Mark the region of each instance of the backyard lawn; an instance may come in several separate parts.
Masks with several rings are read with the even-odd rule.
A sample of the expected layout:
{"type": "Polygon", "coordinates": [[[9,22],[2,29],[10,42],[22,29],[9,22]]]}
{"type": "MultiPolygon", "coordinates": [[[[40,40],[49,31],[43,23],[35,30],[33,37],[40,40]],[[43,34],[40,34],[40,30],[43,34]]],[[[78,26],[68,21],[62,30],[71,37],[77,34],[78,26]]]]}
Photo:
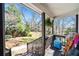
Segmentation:
{"type": "Polygon", "coordinates": [[[7,39],[9,40],[5,42],[6,48],[10,48],[18,46],[29,43],[30,42],[31,42],[36,39],[40,37],[41,37],[41,32],[31,32],[29,33],[33,35],[30,37],[19,37],[7,39]]]}

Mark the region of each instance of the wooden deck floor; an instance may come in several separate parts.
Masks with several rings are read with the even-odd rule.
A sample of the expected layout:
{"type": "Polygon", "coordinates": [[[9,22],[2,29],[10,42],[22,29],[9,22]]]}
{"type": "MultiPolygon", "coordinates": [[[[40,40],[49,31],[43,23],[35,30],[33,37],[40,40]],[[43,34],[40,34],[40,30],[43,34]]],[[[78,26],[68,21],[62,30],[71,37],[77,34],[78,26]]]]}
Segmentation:
{"type": "Polygon", "coordinates": [[[54,50],[50,49],[50,45],[45,51],[45,56],[53,56],[54,52],[54,50]]]}
{"type": "Polygon", "coordinates": [[[61,50],[54,50],[50,48],[50,45],[45,51],[45,56],[64,56],[63,45],[62,48],[61,50]]]}

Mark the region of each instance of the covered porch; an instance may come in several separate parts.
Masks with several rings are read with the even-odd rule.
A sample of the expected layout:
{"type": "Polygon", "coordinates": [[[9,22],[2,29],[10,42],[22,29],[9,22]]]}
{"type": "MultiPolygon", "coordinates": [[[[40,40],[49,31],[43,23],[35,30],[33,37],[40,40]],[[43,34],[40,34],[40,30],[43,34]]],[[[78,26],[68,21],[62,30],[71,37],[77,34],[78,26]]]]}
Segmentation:
{"type": "MultiPolygon", "coordinates": [[[[67,34],[69,33],[69,32],[65,34],[66,33],[64,33],[67,28],[69,28],[68,26],[69,26],[72,27],[70,28],[75,30],[70,32],[72,32],[79,33],[79,14],[78,16],[79,12],[79,4],[75,3],[77,4],[73,3],[70,4],[68,3],[63,4],[65,3],[62,4],[58,3],[28,3],[30,4],[26,3],[24,3],[22,4],[32,9],[37,12],[41,15],[42,23],[42,37],[38,38],[38,39],[31,42],[27,44],[27,52],[20,55],[27,56],[54,56],[55,54],[55,57],[58,53],[58,56],[62,56],[64,52],[63,51],[63,45],[62,48],[60,51],[61,52],[54,51],[52,46],[54,42],[55,38],[56,37],[60,37],[61,39],[65,39],[67,34]],[[50,35],[46,33],[47,27],[46,29],[46,24],[45,23],[46,17],[49,17],[52,24],[51,29],[50,27],[51,31],[50,29],[51,34],[50,35]],[[66,19],[68,20],[67,23],[64,25],[63,23],[61,26],[61,21],[58,23],[56,22],[60,20],[62,20],[63,18],[65,23],[66,19]],[[66,24],[69,23],[70,23],[72,19],[73,20],[75,20],[72,22],[75,22],[71,25],[66,24]],[[67,19],[66,17],[71,17],[71,19],[69,18],[67,19]],[[69,25],[67,26],[67,27],[64,26],[69,25]],[[36,49],[34,48],[37,47],[36,49]],[[60,26],[57,26],[58,25],[60,26]]],[[[11,56],[11,52],[10,50],[10,54],[11,56]]]]}

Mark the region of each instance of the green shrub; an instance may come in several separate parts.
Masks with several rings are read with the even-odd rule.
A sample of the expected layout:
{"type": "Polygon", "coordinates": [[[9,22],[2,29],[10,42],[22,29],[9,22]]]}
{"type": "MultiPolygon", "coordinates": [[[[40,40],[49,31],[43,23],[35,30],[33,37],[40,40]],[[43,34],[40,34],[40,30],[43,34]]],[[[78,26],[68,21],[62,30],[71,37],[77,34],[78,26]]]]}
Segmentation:
{"type": "Polygon", "coordinates": [[[7,40],[13,37],[11,36],[13,35],[5,35],[5,39],[7,40]]]}
{"type": "Polygon", "coordinates": [[[32,37],[32,34],[28,34],[29,37],[32,37]]]}

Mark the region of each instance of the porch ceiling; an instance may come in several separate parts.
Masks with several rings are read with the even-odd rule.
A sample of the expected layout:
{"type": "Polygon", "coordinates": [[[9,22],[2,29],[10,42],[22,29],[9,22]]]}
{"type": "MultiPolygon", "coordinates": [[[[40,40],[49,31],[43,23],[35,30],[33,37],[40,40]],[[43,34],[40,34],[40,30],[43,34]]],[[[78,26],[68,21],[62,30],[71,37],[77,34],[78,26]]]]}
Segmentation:
{"type": "Polygon", "coordinates": [[[70,13],[68,14],[73,13],[77,13],[79,9],[79,4],[77,3],[39,3],[41,4],[35,3],[37,4],[33,4],[36,6],[40,9],[45,12],[50,16],[52,17],[64,15],[70,13]]]}
{"type": "Polygon", "coordinates": [[[67,15],[79,14],[79,3],[25,3],[25,5],[40,13],[44,12],[50,16],[51,17],[59,17],[67,15]]]}
{"type": "Polygon", "coordinates": [[[79,9],[79,4],[77,3],[32,3],[32,5],[38,8],[40,12],[44,12],[50,16],[50,17],[54,17],[61,16],[68,14],[77,14],[79,9]]]}

